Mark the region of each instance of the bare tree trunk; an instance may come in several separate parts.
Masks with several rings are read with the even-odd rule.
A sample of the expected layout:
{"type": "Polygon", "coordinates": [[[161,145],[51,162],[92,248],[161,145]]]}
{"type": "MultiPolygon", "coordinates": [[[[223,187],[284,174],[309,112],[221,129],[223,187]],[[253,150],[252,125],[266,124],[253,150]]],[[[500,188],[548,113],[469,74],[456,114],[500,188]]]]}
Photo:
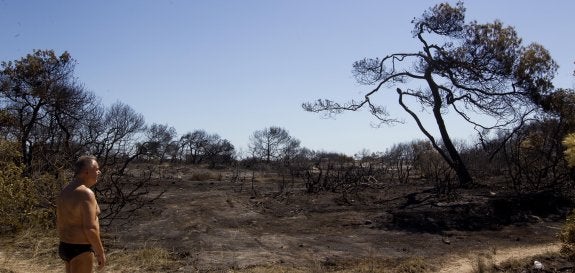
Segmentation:
{"type": "Polygon", "coordinates": [[[439,88],[432,78],[431,74],[431,70],[428,70],[425,75],[433,96],[433,100],[434,104],[433,109],[433,113],[445,147],[448,153],[450,159],[448,162],[456,173],[461,187],[467,187],[473,183],[473,180],[466,167],[450,137],[448,132],[441,112],[441,108],[443,103],[439,88]]]}

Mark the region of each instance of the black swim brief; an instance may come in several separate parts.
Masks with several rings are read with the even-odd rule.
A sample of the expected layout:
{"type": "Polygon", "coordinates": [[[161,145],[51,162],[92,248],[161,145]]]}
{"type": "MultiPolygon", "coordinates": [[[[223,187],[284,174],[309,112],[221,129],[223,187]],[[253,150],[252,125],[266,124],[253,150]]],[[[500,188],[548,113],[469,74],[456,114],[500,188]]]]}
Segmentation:
{"type": "Polygon", "coordinates": [[[67,262],[69,262],[74,258],[79,255],[85,252],[93,252],[92,248],[90,244],[73,244],[62,242],[60,242],[59,249],[59,255],[61,259],[67,262]]]}

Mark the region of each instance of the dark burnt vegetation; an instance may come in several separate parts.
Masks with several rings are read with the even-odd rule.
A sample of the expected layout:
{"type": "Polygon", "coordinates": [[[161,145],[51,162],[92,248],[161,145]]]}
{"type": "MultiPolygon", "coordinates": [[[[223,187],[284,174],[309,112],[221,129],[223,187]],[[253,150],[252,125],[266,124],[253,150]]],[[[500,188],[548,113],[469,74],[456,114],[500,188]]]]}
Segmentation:
{"type": "MultiPolygon", "coordinates": [[[[513,159],[533,156],[533,151],[525,141],[527,135],[532,135],[536,132],[548,132],[547,138],[557,138],[556,131],[540,128],[548,123],[533,123],[515,137],[501,136],[482,146],[464,147],[462,155],[476,181],[473,187],[460,187],[453,171],[445,164],[428,142],[424,141],[397,144],[385,152],[359,155],[355,158],[335,153],[312,153],[293,161],[288,165],[277,162],[273,164],[263,163],[240,174],[237,170],[230,180],[236,186],[237,192],[248,191],[253,198],[268,197],[292,206],[293,195],[302,196],[312,199],[319,194],[333,196],[333,202],[342,209],[355,210],[378,211],[380,216],[370,221],[370,225],[375,228],[395,229],[415,232],[442,233],[452,230],[475,231],[488,229],[495,230],[507,225],[520,225],[543,221],[557,221],[564,219],[573,203],[573,171],[558,152],[561,148],[555,145],[536,145],[548,148],[538,150],[538,156],[546,155],[546,160],[541,160],[541,164],[522,165],[513,159]],[[518,168],[525,168],[521,175],[533,178],[517,178],[518,168]],[[508,156],[513,152],[515,157],[508,156]]],[[[254,166],[253,161],[245,166],[254,166]]],[[[305,206],[297,208],[306,211],[305,206]]],[[[238,162],[240,166],[248,162],[238,162]]],[[[560,138],[554,141],[560,144],[560,138]]],[[[319,211],[312,206],[312,210],[319,211]]]]}
{"type": "MultiPolygon", "coordinates": [[[[543,221],[557,221],[563,219],[573,205],[573,170],[564,157],[563,137],[570,131],[570,123],[551,114],[542,120],[533,120],[520,129],[508,132],[502,131],[492,139],[483,139],[472,145],[462,142],[458,144],[461,155],[475,181],[472,187],[461,187],[452,168],[443,161],[441,156],[428,141],[416,141],[396,144],[384,152],[372,153],[364,152],[353,157],[335,153],[316,152],[303,149],[289,160],[279,160],[268,162],[264,159],[250,158],[238,161],[232,169],[229,179],[238,193],[247,192],[253,198],[269,197],[290,207],[294,205],[294,195],[313,199],[319,195],[329,195],[340,209],[378,211],[381,216],[369,221],[372,227],[434,233],[444,233],[450,230],[474,231],[487,229],[496,230],[507,225],[520,225],[543,221]]],[[[308,208],[301,206],[299,210],[323,211],[316,206],[308,208]]]]}

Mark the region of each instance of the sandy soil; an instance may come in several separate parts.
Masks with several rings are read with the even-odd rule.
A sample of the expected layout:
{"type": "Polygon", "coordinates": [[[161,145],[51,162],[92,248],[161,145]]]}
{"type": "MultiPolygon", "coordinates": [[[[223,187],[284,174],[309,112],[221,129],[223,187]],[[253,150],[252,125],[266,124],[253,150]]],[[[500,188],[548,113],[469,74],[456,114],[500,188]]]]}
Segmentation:
{"type": "Polygon", "coordinates": [[[560,249],[560,243],[547,243],[549,244],[544,244],[506,248],[493,251],[473,251],[464,255],[454,255],[450,257],[442,264],[441,269],[437,272],[442,273],[467,273],[474,272],[475,266],[477,265],[479,257],[484,257],[495,264],[501,264],[501,263],[512,259],[519,260],[536,256],[548,253],[558,252],[560,249]]]}

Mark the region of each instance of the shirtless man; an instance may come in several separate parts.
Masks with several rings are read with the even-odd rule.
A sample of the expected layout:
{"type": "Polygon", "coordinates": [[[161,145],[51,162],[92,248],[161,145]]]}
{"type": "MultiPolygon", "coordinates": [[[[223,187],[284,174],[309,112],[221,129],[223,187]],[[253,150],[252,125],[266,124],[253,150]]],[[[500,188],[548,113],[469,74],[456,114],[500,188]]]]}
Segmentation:
{"type": "Polygon", "coordinates": [[[106,260],[103,246],[100,237],[100,230],[98,216],[100,209],[96,201],[93,191],[89,188],[97,183],[97,178],[101,173],[95,157],[91,156],[82,156],[77,161],[75,165],[74,176],[73,180],[63,188],[57,201],[57,228],[60,240],[59,251],[59,256],[65,261],[66,273],[92,273],[94,254],[97,259],[99,271],[104,267],[106,260]]]}

